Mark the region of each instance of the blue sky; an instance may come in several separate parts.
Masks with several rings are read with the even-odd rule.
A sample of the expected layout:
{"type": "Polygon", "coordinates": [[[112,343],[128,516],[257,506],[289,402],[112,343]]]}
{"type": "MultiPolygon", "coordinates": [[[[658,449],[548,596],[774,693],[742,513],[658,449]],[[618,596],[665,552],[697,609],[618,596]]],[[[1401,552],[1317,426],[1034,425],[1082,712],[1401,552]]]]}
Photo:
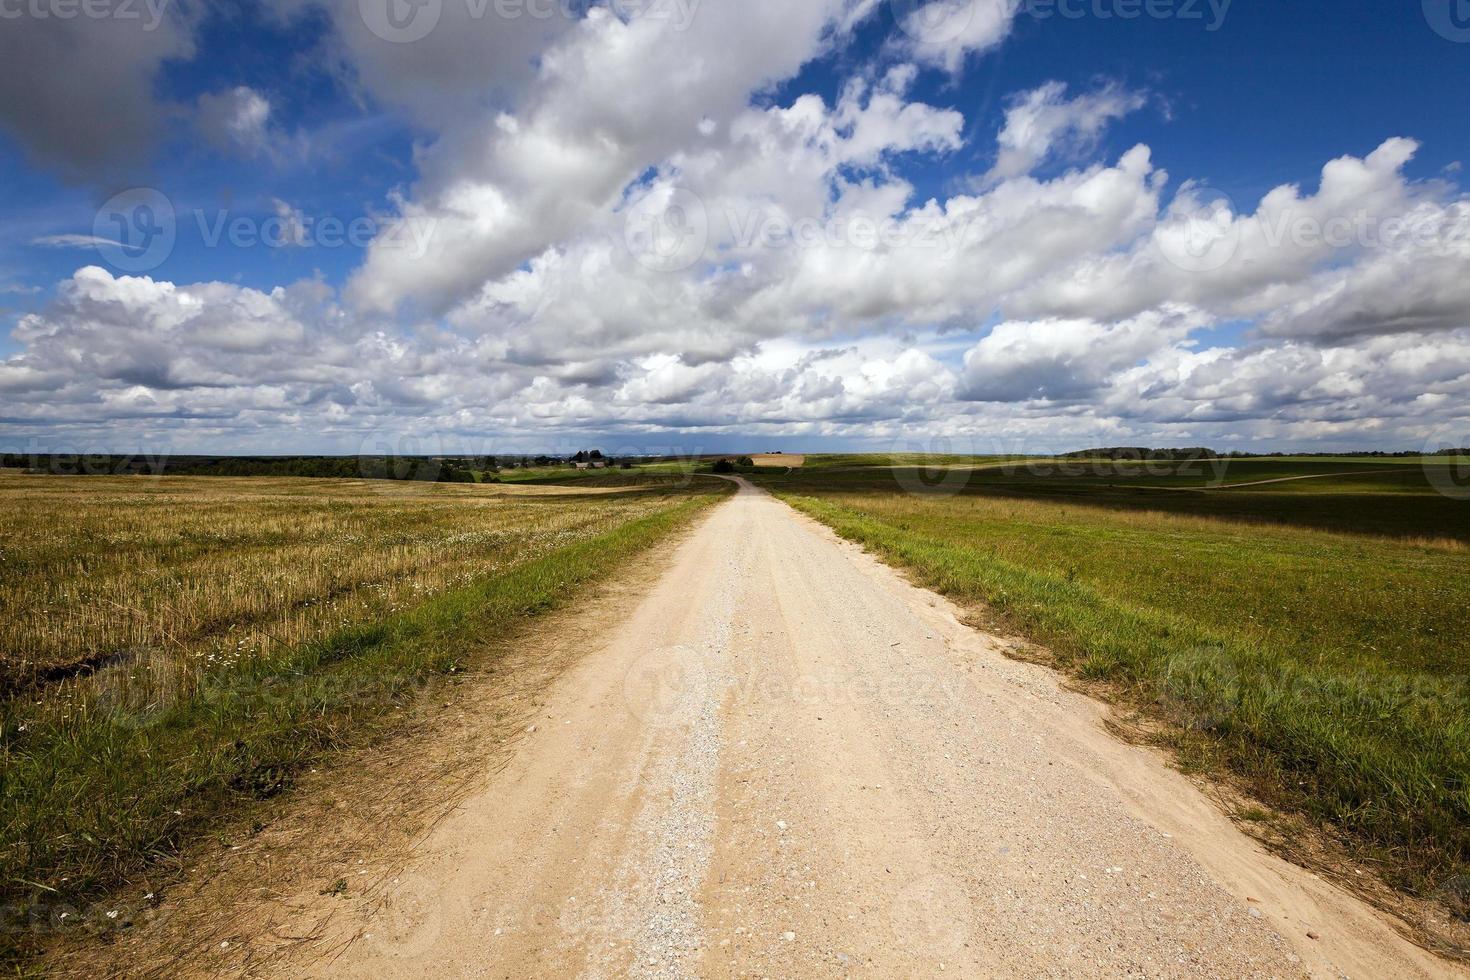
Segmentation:
{"type": "Polygon", "coordinates": [[[728,448],[742,444],[873,448],[938,440],[979,448],[1053,449],[1104,441],[1219,444],[1219,448],[1417,448],[1470,428],[1461,410],[1470,357],[1465,190],[1470,36],[1444,17],[1450,3],[1153,1],[1167,16],[1120,17],[1130,0],[1068,0],[1071,17],[1003,0],[823,0],[799,12],[776,3],[705,0],[662,9],[598,3],[544,19],[468,14],[465,0],[429,0],[440,18],[427,36],[400,43],[373,35],[369,8],[405,0],[294,0],[170,7],[152,31],[126,19],[45,17],[50,0],[33,0],[0,34],[0,134],[0,359],[0,445],[348,452],[382,433],[432,432],[447,449],[572,444],[587,438],[661,448],[728,448]],[[116,262],[116,245],[92,243],[115,193],[148,187],[172,207],[174,246],[142,267],[116,262]],[[656,232],[686,199],[699,209],[700,253],[648,260],[631,228],[650,206],[656,232]],[[800,246],[740,240],[745,219],[826,233],[800,246]],[[854,217],[893,229],[896,241],[855,249],[845,230],[854,217]],[[1175,235],[1204,234],[1207,254],[1173,262],[1175,235]],[[1353,231],[1326,245],[1312,237],[1336,220],[1353,231]],[[1280,209],[1261,202],[1283,184],[1300,188],[1280,209]],[[1345,159],[1339,183],[1320,189],[1325,167],[1345,159]],[[259,234],[290,228],[279,248],[260,244],[259,234]]]}

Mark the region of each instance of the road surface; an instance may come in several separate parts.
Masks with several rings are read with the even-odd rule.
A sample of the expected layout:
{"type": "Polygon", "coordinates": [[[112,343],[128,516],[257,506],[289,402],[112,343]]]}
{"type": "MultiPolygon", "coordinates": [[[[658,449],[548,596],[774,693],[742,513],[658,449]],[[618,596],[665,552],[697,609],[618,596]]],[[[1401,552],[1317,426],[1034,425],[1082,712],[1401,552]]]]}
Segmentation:
{"type": "Polygon", "coordinates": [[[1266,854],[1155,754],[1106,735],[1099,705],[1062,687],[1048,670],[1005,658],[996,640],[960,624],[951,607],[767,495],[744,486],[681,544],[668,569],[625,621],[608,624],[607,640],[554,683],[538,720],[505,770],[489,776],[417,849],[373,916],[337,923],[330,962],[320,947],[304,943],[269,972],[297,976],[669,977],[1337,976],[1451,976],[1451,967],[1401,939],[1380,915],[1310,874],[1266,854]]]}

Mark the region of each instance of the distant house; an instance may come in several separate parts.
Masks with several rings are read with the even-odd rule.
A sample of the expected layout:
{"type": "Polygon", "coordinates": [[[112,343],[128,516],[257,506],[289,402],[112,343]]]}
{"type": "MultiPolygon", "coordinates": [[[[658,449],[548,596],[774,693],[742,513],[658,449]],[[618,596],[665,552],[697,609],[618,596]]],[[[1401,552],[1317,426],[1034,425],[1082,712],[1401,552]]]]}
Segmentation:
{"type": "Polygon", "coordinates": [[[574,461],[573,466],[578,470],[588,470],[592,468],[594,464],[586,461],[574,461]]]}
{"type": "Polygon", "coordinates": [[[606,460],[600,459],[595,459],[589,462],[592,469],[603,469],[607,468],[607,464],[606,460]]]}

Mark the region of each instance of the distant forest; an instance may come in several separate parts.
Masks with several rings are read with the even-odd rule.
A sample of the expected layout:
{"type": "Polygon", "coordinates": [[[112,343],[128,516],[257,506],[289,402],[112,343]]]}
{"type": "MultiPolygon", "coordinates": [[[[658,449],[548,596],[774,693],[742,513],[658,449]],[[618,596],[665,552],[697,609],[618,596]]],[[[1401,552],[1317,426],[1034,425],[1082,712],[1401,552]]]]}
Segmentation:
{"type": "Polygon", "coordinates": [[[370,456],[160,456],[107,454],[45,454],[27,455],[8,453],[0,457],[0,466],[54,475],[161,475],[239,477],[292,477],[391,480],[456,483],[498,482],[494,472],[504,467],[564,465],[563,459],[545,456],[528,457],[370,456]]]}
{"type": "Polygon", "coordinates": [[[1428,456],[1453,456],[1470,455],[1470,448],[1445,449],[1431,453],[1420,450],[1391,452],[1378,450],[1370,451],[1326,452],[1313,453],[1305,452],[1248,453],[1236,451],[1221,453],[1211,449],[1199,447],[1164,449],[1141,447],[1109,447],[1077,451],[1064,454],[1063,458],[1102,458],[1119,461],[1136,460],[1165,461],[1182,461],[1208,459],[1263,459],[1288,457],[1303,458],[1413,458],[1428,456]]]}

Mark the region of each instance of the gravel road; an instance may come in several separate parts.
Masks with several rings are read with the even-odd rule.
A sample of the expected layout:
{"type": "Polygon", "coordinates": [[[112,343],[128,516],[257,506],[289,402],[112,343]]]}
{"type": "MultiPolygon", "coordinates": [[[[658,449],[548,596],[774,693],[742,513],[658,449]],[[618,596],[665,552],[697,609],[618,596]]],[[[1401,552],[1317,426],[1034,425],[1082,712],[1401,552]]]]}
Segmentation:
{"type": "Polygon", "coordinates": [[[307,976],[682,977],[1035,976],[1405,977],[1461,974],[1400,938],[1382,916],[1323,881],[1264,852],[1155,754],[1106,735],[1098,704],[1062,689],[1052,672],[1003,657],[999,641],[960,624],[955,609],[763,493],[744,485],[681,545],[670,567],[626,620],[606,623],[606,639],[553,685],[541,714],[506,769],[490,777],[420,845],[377,913],[350,926],[356,938],[327,965],[306,946],[278,972],[307,976]]]}

